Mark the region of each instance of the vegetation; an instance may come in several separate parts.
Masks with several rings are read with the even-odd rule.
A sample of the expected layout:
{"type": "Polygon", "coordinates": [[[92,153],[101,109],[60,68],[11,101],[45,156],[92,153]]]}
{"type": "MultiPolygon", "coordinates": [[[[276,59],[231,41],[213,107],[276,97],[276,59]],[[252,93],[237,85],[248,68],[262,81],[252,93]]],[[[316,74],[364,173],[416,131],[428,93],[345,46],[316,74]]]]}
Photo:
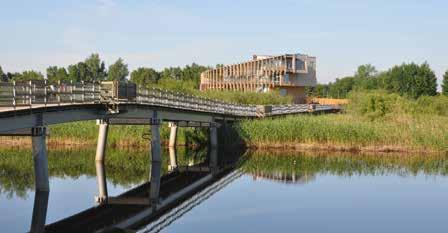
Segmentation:
{"type": "Polygon", "coordinates": [[[429,97],[424,95],[416,100],[404,98],[397,94],[388,94],[383,91],[372,91],[367,93],[355,92],[350,95],[350,101],[345,114],[313,116],[309,115],[295,116],[278,119],[246,120],[236,125],[235,129],[239,134],[244,142],[253,147],[289,147],[312,146],[324,149],[331,149],[380,150],[391,151],[389,150],[408,151],[416,150],[423,151],[448,151],[448,101],[448,97],[442,96],[429,97]]]}
{"type": "Polygon", "coordinates": [[[315,96],[337,98],[347,98],[349,94],[352,90],[376,90],[380,89],[385,90],[390,93],[397,93],[404,96],[416,99],[417,98],[424,95],[431,96],[437,95],[437,80],[435,75],[426,62],[420,65],[413,63],[396,66],[384,72],[377,72],[375,67],[369,64],[359,66],[354,76],[336,79],[336,81],[328,84],[329,85],[320,84],[313,88],[308,89],[308,94],[315,96]]]}
{"type": "Polygon", "coordinates": [[[375,154],[365,154],[341,153],[326,154],[312,153],[282,152],[278,153],[262,151],[248,152],[245,162],[241,165],[242,171],[255,175],[261,175],[267,177],[275,177],[279,174],[285,179],[291,179],[293,175],[296,181],[306,181],[303,179],[309,179],[319,174],[329,174],[341,176],[398,174],[403,175],[416,175],[421,172],[428,175],[448,175],[448,155],[439,154],[427,155],[419,155],[411,154],[407,155],[393,154],[385,154],[381,155],[375,154]]]}
{"type": "Polygon", "coordinates": [[[448,96],[448,70],[447,70],[444,75],[443,77],[442,86],[442,94],[446,96],[448,96]]]}
{"type": "Polygon", "coordinates": [[[113,80],[126,81],[126,78],[129,74],[129,72],[127,64],[124,64],[124,62],[122,58],[119,58],[115,63],[110,66],[109,67],[109,72],[107,78],[109,80],[113,80]]]}
{"type": "MultiPolygon", "coordinates": [[[[34,183],[33,162],[30,155],[31,151],[27,149],[12,148],[0,150],[0,193],[6,193],[10,198],[14,195],[21,197],[25,197],[28,191],[34,189],[34,183]]],[[[115,150],[112,148],[108,148],[105,164],[107,179],[115,185],[118,184],[128,186],[146,182],[150,173],[149,158],[149,150],[134,150],[130,151],[124,150],[115,150]]],[[[58,177],[62,179],[66,177],[76,179],[84,175],[88,177],[92,177],[96,176],[95,164],[94,160],[95,152],[95,147],[89,147],[86,149],[78,150],[56,149],[52,149],[48,151],[48,161],[50,178],[58,177]]],[[[204,161],[206,157],[205,151],[189,151],[185,149],[181,149],[177,151],[177,158],[179,166],[184,166],[192,162],[197,163],[204,161]]],[[[162,173],[166,173],[169,162],[168,151],[163,151],[162,162],[162,173]]]]}

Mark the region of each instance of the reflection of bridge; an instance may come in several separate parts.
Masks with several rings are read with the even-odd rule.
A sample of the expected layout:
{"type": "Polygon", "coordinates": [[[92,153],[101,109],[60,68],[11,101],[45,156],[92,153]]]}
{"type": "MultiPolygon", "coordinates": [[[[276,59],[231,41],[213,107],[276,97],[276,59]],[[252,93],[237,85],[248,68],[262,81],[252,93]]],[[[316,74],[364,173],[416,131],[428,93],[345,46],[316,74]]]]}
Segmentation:
{"type": "MultiPolygon", "coordinates": [[[[161,173],[161,153],[160,126],[163,121],[171,122],[170,147],[174,147],[176,143],[177,127],[206,127],[210,129],[210,145],[212,149],[216,150],[218,143],[217,127],[222,123],[243,119],[313,112],[331,112],[339,110],[329,106],[288,105],[272,106],[258,106],[235,104],[177,93],[154,89],[149,90],[136,88],[132,89],[132,85],[125,84],[121,86],[116,83],[112,85],[94,84],[68,84],[48,85],[44,82],[27,82],[25,83],[0,83],[0,135],[18,136],[32,136],[32,142],[36,191],[49,191],[48,167],[46,143],[47,126],[53,124],[97,119],[99,126],[98,144],[95,158],[98,166],[104,162],[107,137],[109,125],[115,124],[134,125],[150,125],[151,133],[151,184],[149,188],[150,202],[153,208],[158,208],[161,173]]],[[[101,204],[108,201],[103,172],[97,169],[99,193],[98,200],[101,204]]],[[[173,168],[177,167],[175,158],[170,156],[170,163],[173,168]]]]}
{"type": "MultiPolygon", "coordinates": [[[[167,226],[197,205],[198,205],[243,174],[238,170],[234,170],[237,158],[218,160],[217,150],[210,150],[208,162],[204,162],[191,166],[183,167],[179,166],[161,178],[160,196],[157,204],[151,203],[148,194],[152,181],[143,184],[115,197],[109,197],[100,205],[88,209],[74,215],[45,226],[45,232],[64,232],[68,233],[75,232],[124,232],[131,229],[137,229],[144,226],[144,232],[157,232],[167,226]]],[[[48,192],[36,191],[31,232],[35,232],[44,227],[46,211],[48,204],[48,192]]],[[[100,164],[96,170],[105,174],[104,164],[100,164]]]]}

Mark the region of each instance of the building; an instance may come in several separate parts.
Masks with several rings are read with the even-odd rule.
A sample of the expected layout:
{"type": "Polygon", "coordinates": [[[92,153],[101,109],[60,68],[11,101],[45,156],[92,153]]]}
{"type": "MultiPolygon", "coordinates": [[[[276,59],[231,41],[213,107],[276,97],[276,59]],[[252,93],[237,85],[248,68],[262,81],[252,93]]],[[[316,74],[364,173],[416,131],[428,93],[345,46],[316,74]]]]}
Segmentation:
{"type": "Polygon", "coordinates": [[[254,55],[252,60],[242,63],[224,66],[208,70],[201,74],[201,79],[200,90],[228,90],[249,91],[260,92],[277,91],[282,95],[292,95],[295,103],[302,103],[306,102],[305,87],[316,85],[316,58],[301,54],[287,54],[276,56],[254,55]]]}

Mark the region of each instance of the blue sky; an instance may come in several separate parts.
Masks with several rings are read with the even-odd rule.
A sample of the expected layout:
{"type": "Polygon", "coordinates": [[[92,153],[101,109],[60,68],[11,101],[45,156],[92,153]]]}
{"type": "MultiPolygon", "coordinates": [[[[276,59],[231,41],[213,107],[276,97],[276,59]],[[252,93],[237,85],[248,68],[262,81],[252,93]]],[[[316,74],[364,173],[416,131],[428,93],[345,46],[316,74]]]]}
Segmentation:
{"type": "Polygon", "coordinates": [[[248,59],[254,54],[277,54],[298,52],[317,56],[318,80],[323,83],[352,74],[359,64],[371,63],[382,71],[393,65],[413,61],[419,63],[427,61],[436,72],[439,79],[448,67],[448,1],[385,0],[367,0],[363,1],[347,0],[336,1],[314,0],[288,1],[273,0],[239,1],[179,1],[175,0],[129,1],[108,0],[76,1],[8,1],[0,0],[1,11],[0,18],[0,65],[7,71],[20,71],[26,69],[44,70],[50,65],[66,66],[84,59],[93,52],[98,53],[109,64],[121,56],[132,69],[143,66],[159,69],[168,66],[182,66],[194,62],[206,65],[237,63],[248,59]]]}

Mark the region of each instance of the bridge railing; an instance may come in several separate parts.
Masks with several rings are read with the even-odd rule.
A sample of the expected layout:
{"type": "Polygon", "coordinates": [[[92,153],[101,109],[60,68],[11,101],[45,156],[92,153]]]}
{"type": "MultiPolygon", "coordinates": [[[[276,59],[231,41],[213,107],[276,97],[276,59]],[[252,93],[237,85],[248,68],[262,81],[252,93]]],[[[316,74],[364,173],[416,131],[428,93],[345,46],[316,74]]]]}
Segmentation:
{"type": "Polygon", "coordinates": [[[305,104],[285,105],[273,105],[271,112],[260,114],[257,110],[257,106],[232,103],[165,90],[155,88],[147,89],[138,87],[133,98],[111,98],[110,93],[115,91],[110,89],[114,85],[102,85],[98,83],[66,83],[50,84],[45,81],[28,81],[26,82],[14,82],[10,83],[0,82],[0,107],[11,107],[15,109],[19,107],[27,107],[32,108],[41,105],[45,106],[50,105],[81,104],[106,103],[133,103],[192,111],[203,112],[245,117],[259,117],[289,114],[312,111],[322,111],[329,110],[334,107],[322,105],[313,106],[312,110],[309,105],[305,104]]]}
{"type": "Polygon", "coordinates": [[[34,105],[42,105],[76,103],[95,103],[100,101],[100,87],[98,84],[88,83],[69,83],[49,84],[45,81],[27,81],[25,82],[11,82],[13,83],[0,82],[0,106],[3,107],[14,107],[12,108],[27,106],[31,108],[34,105]]]}

